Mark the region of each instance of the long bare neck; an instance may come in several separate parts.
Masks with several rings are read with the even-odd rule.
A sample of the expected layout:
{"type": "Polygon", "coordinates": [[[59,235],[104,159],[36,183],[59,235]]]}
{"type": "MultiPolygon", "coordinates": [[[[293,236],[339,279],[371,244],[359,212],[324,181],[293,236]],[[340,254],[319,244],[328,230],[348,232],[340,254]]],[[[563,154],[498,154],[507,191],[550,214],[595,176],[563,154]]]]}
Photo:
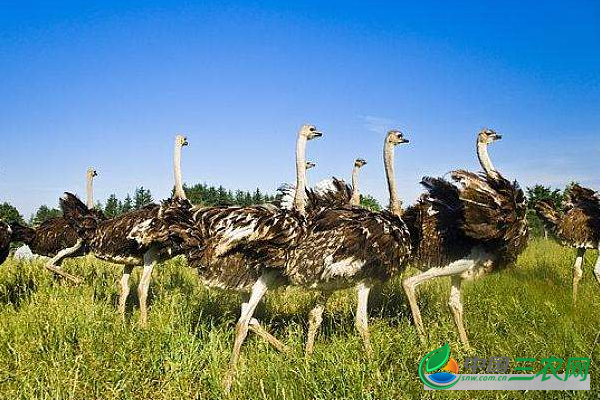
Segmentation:
{"type": "Polygon", "coordinates": [[[358,183],[359,167],[355,165],[352,171],[352,189],[351,204],[352,206],[356,206],[360,205],[360,193],[358,187],[358,183]]]}
{"type": "Polygon", "coordinates": [[[398,198],[397,193],[396,182],[394,170],[394,145],[386,141],[384,148],[384,161],[389,193],[390,201],[389,208],[391,212],[395,215],[400,216],[402,215],[402,206],[401,202],[398,198]]]}
{"type": "Polygon", "coordinates": [[[93,198],[93,175],[89,173],[88,173],[87,177],[86,188],[86,205],[88,209],[92,209],[94,207],[93,198]]]}
{"type": "Polygon", "coordinates": [[[175,192],[174,197],[181,199],[186,199],[186,195],[183,187],[181,169],[181,155],[182,147],[177,141],[174,150],[174,172],[175,188],[175,192]]]}
{"type": "Polygon", "coordinates": [[[477,152],[479,161],[486,174],[489,176],[496,176],[498,173],[493,165],[488,153],[488,144],[477,141],[477,152]]]}
{"type": "Polygon", "coordinates": [[[302,215],[306,215],[306,191],[305,193],[306,185],[306,159],[305,155],[307,139],[303,136],[298,137],[296,149],[296,184],[294,200],[294,209],[302,215]]]}

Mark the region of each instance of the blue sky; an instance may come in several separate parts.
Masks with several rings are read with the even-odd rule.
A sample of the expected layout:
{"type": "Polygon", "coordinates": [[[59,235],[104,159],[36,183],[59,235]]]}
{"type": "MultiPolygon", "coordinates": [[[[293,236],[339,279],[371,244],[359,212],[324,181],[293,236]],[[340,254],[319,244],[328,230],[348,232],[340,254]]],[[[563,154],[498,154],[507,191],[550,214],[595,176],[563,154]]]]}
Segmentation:
{"type": "Polygon", "coordinates": [[[441,175],[455,168],[478,169],[473,143],[478,130],[486,125],[505,135],[490,151],[498,169],[526,186],[537,182],[559,187],[572,180],[600,189],[600,5],[597,1],[545,2],[499,2],[269,1],[209,2],[143,1],[60,2],[2,1],[0,19],[0,201],[10,201],[27,216],[41,204],[54,205],[64,189],[84,195],[84,176],[87,165],[97,167],[96,196],[103,201],[112,192],[122,197],[139,184],[151,189],[156,199],[168,197],[172,183],[172,143],[175,133],[185,133],[191,141],[183,156],[184,180],[273,192],[281,182],[293,180],[294,139],[298,128],[304,121],[317,125],[326,136],[309,144],[308,157],[319,165],[309,173],[311,182],[333,175],[348,178],[355,157],[363,157],[370,163],[362,170],[362,190],[387,201],[381,153],[384,130],[400,127],[412,143],[397,149],[396,169],[402,198],[411,202],[421,190],[417,183],[422,175],[441,175]]]}

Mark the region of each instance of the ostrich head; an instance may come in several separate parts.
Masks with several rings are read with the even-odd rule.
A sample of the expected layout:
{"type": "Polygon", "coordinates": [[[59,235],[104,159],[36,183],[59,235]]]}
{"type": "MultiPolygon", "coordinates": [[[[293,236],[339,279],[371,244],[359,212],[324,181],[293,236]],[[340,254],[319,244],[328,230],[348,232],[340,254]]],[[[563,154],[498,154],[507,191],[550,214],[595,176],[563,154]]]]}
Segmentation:
{"type": "Polygon", "coordinates": [[[480,131],[478,135],[478,144],[484,144],[488,145],[494,142],[494,141],[502,139],[502,136],[494,131],[490,129],[485,128],[480,131]]]}
{"type": "Polygon", "coordinates": [[[360,168],[367,164],[366,160],[359,158],[355,160],[355,162],[354,166],[358,168],[360,168]]]}
{"type": "Polygon", "coordinates": [[[188,144],[187,137],[186,137],[182,135],[177,135],[175,140],[177,145],[180,147],[187,146],[188,144]]]}
{"type": "Polygon", "coordinates": [[[397,130],[390,130],[387,135],[386,138],[386,143],[389,143],[393,145],[404,144],[410,143],[409,142],[409,140],[404,138],[404,134],[401,131],[397,130]]]}
{"type": "Polygon", "coordinates": [[[306,138],[307,140],[311,140],[322,136],[322,132],[318,131],[314,125],[304,124],[301,128],[299,134],[301,136],[306,138]]]}
{"type": "Polygon", "coordinates": [[[307,170],[312,168],[316,166],[316,164],[312,162],[308,161],[306,163],[306,168],[307,170]]]}
{"type": "Polygon", "coordinates": [[[98,175],[96,170],[93,168],[88,168],[87,173],[87,177],[90,178],[96,177],[98,175]]]}

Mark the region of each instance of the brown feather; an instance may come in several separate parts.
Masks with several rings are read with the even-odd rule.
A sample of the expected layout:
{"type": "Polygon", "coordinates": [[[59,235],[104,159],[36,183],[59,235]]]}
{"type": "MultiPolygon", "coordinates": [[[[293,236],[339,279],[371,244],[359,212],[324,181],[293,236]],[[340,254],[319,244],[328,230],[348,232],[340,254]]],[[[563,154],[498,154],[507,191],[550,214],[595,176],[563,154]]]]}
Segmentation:
{"type": "Polygon", "coordinates": [[[300,241],[297,247],[291,250],[285,269],[285,276],[292,284],[322,290],[334,290],[351,287],[365,279],[384,281],[396,274],[405,266],[411,252],[410,235],[406,226],[400,218],[386,211],[378,213],[358,207],[344,207],[324,210],[309,222],[306,234],[300,241]]]}
{"type": "Polygon", "coordinates": [[[50,257],[54,256],[61,250],[75,245],[78,239],[77,231],[71,227],[67,220],[63,217],[48,219],[35,228],[31,228],[17,223],[12,224],[11,227],[13,232],[11,242],[21,242],[27,245],[34,254],[50,257]]]}
{"type": "Polygon", "coordinates": [[[474,244],[472,240],[467,237],[462,230],[462,222],[464,218],[464,206],[459,197],[459,191],[453,184],[441,178],[424,177],[421,182],[427,191],[422,195],[417,203],[409,208],[403,213],[402,218],[406,223],[411,234],[412,248],[412,260],[417,268],[427,269],[433,267],[443,266],[466,256],[474,244]]]}
{"type": "Polygon", "coordinates": [[[158,216],[159,206],[155,204],[150,204],[140,209],[126,213],[114,218],[104,220],[95,210],[90,210],[75,196],[69,193],[65,193],[60,202],[63,213],[70,225],[76,229],[78,236],[82,238],[88,250],[99,258],[110,262],[137,265],[142,264],[144,253],[148,250],[148,246],[143,246],[130,237],[131,231],[140,224],[150,221],[158,216]]]}
{"type": "Polygon", "coordinates": [[[563,244],[568,246],[590,248],[597,248],[600,243],[600,202],[597,195],[593,190],[576,185],[574,185],[567,193],[565,201],[565,212],[562,213],[554,207],[554,205],[547,201],[539,201],[536,205],[536,210],[538,214],[563,244]]]}
{"type": "Polygon", "coordinates": [[[487,251],[495,255],[495,267],[503,267],[515,261],[517,257],[526,247],[529,235],[529,231],[526,217],[527,205],[525,195],[517,182],[510,182],[498,173],[494,176],[483,174],[477,174],[462,170],[458,170],[451,173],[452,178],[461,184],[460,198],[464,206],[464,219],[462,223],[463,230],[467,236],[480,242],[487,251]]]}

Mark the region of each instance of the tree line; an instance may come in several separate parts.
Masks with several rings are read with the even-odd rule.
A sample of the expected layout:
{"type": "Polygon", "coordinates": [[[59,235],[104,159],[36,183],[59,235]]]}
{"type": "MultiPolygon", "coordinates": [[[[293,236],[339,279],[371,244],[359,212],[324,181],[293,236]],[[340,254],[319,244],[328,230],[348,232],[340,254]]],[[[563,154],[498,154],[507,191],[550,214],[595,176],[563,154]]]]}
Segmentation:
{"type": "MultiPolygon", "coordinates": [[[[201,183],[183,187],[191,204],[209,206],[230,206],[234,205],[247,206],[276,202],[281,195],[273,195],[261,192],[258,188],[253,192],[241,190],[229,190],[221,185],[216,186],[201,183]]],[[[103,212],[107,217],[112,218],[127,212],[138,209],[154,201],[151,191],[142,186],[135,189],[133,194],[127,194],[124,199],[119,199],[115,194],[111,194],[105,202],[96,202],[95,207],[103,212]]],[[[62,216],[61,210],[44,205],[40,206],[36,212],[26,221],[22,214],[10,202],[0,203],[0,219],[10,223],[15,222],[36,226],[48,219],[62,216]]],[[[381,210],[381,207],[375,198],[369,195],[361,196],[361,204],[365,207],[377,211],[381,210]]]]}
{"type": "MultiPolygon", "coordinates": [[[[279,199],[279,195],[272,195],[261,192],[258,188],[252,192],[240,190],[228,190],[221,185],[216,186],[201,183],[190,186],[184,186],[187,197],[194,204],[209,206],[229,206],[233,205],[246,206],[260,204],[271,203],[279,199]]],[[[547,236],[547,232],[542,222],[536,214],[534,208],[536,203],[541,200],[549,200],[559,209],[563,208],[566,195],[569,189],[575,183],[571,183],[561,190],[538,184],[525,189],[528,201],[528,218],[532,236],[547,236]]],[[[109,218],[115,217],[127,212],[138,209],[154,201],[151,191],[142,186],[135,189],[133,194],[128,194],[122,200],[112,193],[104,203],[97,202],[95,207],[103,212],[109,218]]],[[[61,211],[57,208],[53,208],[43,205],[26,221],[16,208],[9,203],[0,203],[0,221],[26,223],[33,226],[37,225],[48,219],[61,216],[61,211]]],[[[375,211],[379,211],[383,208],[372,195],[361,195],[361,206],[375,211]]]]}

